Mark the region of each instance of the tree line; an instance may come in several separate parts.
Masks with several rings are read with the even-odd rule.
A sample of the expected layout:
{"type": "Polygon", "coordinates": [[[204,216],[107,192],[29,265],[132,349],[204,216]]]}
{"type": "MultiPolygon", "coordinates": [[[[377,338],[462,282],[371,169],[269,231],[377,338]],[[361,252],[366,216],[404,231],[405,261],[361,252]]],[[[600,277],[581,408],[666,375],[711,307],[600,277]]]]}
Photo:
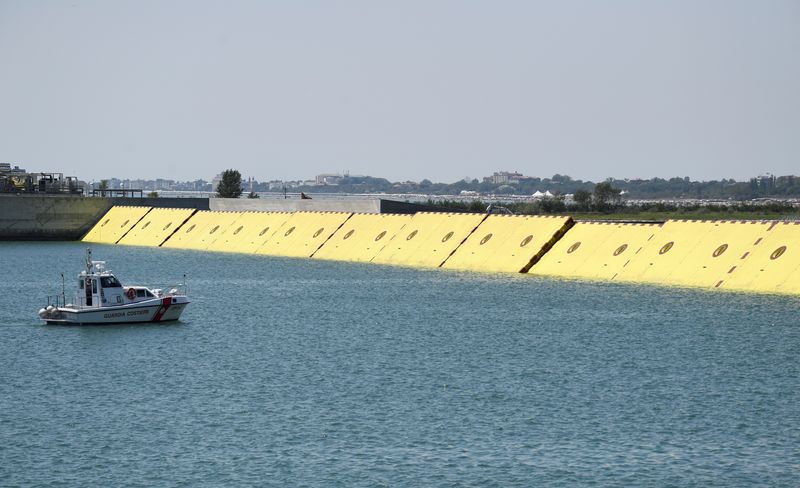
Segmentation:
{"type": "MultiPolygon", "coordinates": [[[[729,179],[705,181],[696,181],[689,178],[615,179],[611,178],[599,183],[572,178],[566,175],[556,174],[549,178],[532,178],[510,183],[496,184],[489,181],[463,180],[453,183],[435,183],[426,179],[419,182],[391,182],[387,179],[367,176],[347,176],[342,178],[337,185],[317,186],[298,186],[295,191],[337,193],[419,193],[433,195],[457,195],[463,192],[474,192],[484,195],[531,195],[537,192],[550,192],[556,195],[577,194],[582,191],[593,193],[597,184],[607,183],[624,193],[625,198],[642,199],[659,199],[680,198],[745,200],[759,198],[783,198],[800,197],[800,176],[769,176],[740,181],[729,179]]],[[[270,190],[266,184],[256,184],[257,191],[282,191],[277,189],[270,190]]]]}
{"type": "MultiPolygon", "coordinates": [[[[609,203],[613,203],[624,195],[628,199],[697,199],[744,200],[760,198],[785,198],[800,197],[800,176],[766,176],[743,181],[728,179],[705,181],[695,181],[688,178],[610,179],[597,183],[572,178],[566,175],[556,174],[549,178],[529,178],[514,182],[496,184],[486,180],[463,180],[453,183],[434,183],[426,179],[419,182],[391,182],[387,179],[367,176],[345,176],[335,185],[297,186],[292,191],[336,193],[419,193],[433,195],[457,195],[463,192],[474,192],[484,195],[531,195],[537,192],[549,192],[555,195],[571,195],[578,206],[590,208],[594,205],[599,209],[609,203]]],[[[218,196],[237,199],[242,193],[242,180],[239,171],[230,169],[223,172],[222,179],[217,189],[218,196]]],[[[267,183],[254,182],[254,190],[262,192],[280,192],[284,189],[270,189],[267,183]]],[[[256,192],[251,192],[250,197],[257,197],[256,192]]]]}

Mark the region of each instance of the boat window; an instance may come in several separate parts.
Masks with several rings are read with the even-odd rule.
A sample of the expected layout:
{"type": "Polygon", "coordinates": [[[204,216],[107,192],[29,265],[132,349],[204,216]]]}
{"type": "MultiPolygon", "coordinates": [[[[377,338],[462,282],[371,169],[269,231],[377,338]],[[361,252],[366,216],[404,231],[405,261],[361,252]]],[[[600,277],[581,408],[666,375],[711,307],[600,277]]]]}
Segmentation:
{"type": "Polygon", "coordinates": [[[139,289],[136,290],[137,297],[142,298],[142,297],[146,297],[146,293],[145,290],[139,289]]]}
{"type": "Polygon", "coordinates": [[[154,297],[154,296],[149,290],[145,290],[146,294],[146,296],[150,297],[154,297]]]}
{"type": "Polygon", "coordinates": [[[96,294],[97,292],[97,280],[95,279],[94,279],[90,281],[92,281],[92,293],[96,294]]]}
{"type": "Polygon", "coordinates": [[[119,281],[113,276],[109,276],[105,277],[101,277],[101,286],[104,288],[121,287],[121,285],[119,281]]]}
{"type": "Polygon", "coordinates": [[[84,289],[84,281],[83,279],[79,279],[79,289],[84,289]]]}

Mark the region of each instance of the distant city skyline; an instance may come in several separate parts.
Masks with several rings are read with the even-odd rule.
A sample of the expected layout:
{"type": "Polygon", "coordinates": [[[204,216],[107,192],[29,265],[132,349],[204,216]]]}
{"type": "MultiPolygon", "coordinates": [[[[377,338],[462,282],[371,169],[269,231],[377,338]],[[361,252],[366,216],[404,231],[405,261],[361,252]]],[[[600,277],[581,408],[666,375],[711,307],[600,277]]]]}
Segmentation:
{"type": "Polygon", "coordinates": [[[0,4],[0,127],[0,159],[34,170],[64,171],[91,182],[112,175],[125,178],[209,179],[227,167],[257,178],[288,180],[339,171],[384,177],[392,181],[421,180],[451,182],[504,169],[544,177],[559,173],[585,180],[687,176],[695,180],[746,179],[767,172],[778,175],[797,173],[800,157],[800,3],[790,0],[750,2],[720,0],[656,2],[590,1],[426,2],[413,0],[387,4],[353,1],[337,3],[171,1],[167,2],[5,1],[0,4]]]}

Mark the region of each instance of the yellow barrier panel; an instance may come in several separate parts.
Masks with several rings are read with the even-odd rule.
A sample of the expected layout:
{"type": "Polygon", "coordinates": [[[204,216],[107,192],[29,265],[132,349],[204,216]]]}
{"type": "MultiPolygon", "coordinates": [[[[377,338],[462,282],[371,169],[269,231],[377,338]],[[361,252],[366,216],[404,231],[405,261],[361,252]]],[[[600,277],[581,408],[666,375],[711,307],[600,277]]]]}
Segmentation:
{"type": "Polygon", "coordinates": [[[149,246],[158,247],[196,211],[192,209],[153,208],[140,220],[138,224],[125,235],[118,243],[125,245],[149,246]]]}
{"type": "Polygon", "coordinates": [[[104,215],[82,239],[83,242],[89,242],[106,243],[111,244],[115,243],[123,236],[149,211],[151,207],[139,206],[114,206],[104,215]]]}
{"type": "Polygon", "coordinates": [[[711,228],[698,243],[696,247],[666,276],[667,284],[681,286],[687,286],[709,288],[718,287],[737,266],[741,264],[741,257],[747,255],[752,249],[754,242],[765,236],[770,226],[770,223],[753,221],[728,221],[698,222],[690,222],[670,223],[672,227],[679,225],[687,232],[692,232],[700,226],[711,228]]]}
{"type": "Polygon", "coordinates": [[[320,259],[360,262],[369,262],[411,220],[412,215],[372,214],[353,214],[336,232],[312,257],[320,259]]]}
{"type": "Polygon", "coordinates": [[[256,254],[263,254],[276,256],[297,257],[309,257],[353,214],[344,212],[294,212],[279,230],[273,234],[270,239],[257,249],[256,254]]]}
{"type": "Polygon", "coordinates": [[[764,237],[755,240],[747,254],[740,256],[739,265],[721,278],[720,289],[787,294],[800,294],[800,222],[770,222],[769,228],[764,237]]]}
{"type": "Polygon", "coordinates": [[[688,221],[668,220],[648,243],[644,246],[640,252],[636,253],[628,264],[624,266],[615,279],[619,281],[671,285],[670,277],[681,265],[688,258],[695,253],[700,253],[699,247],[716,229],[714,221],[688,221]]]}
{"type": "Polygon", "coordinates": [[[420,212],[415,214],[408,223],[396,237],[386,244],[383,248],[371,262],[419,267],[439,267],[477,227],[486,218],[486,214],[468,214],[420,212]]]}
{"type": "Polygon", "coordinates": [[[224,233],[240,214],[236,212],[214,211],[198,211],[176,232],[162,245],[162,247],[188,249],[204,250],[223,233],[224,233]]]}
{"type": "Polygon", "coordinates": [[[530,269],[529,273],[538,275],[591,280],[612,280],[622,269],[661,228],[657,224],[638,224],[595,222],[580,222],[572,226],[560,240],[530,269]]]}
{"type": "Polygon", "coordinates": [[[443,268],[491,272],[526,272],[567,230],[572,224],[572,218],[564,216],[533,216],[489,215],[454,253],[444,263],[443,268]]]}
{"type": "Polygon", "coordinates": [[[290,218],[292,214],[288,212],[243,212],[207,249],[213,251],[243,253],[255,253],[257,249],[263,246],[284,224],[290,218]]]}

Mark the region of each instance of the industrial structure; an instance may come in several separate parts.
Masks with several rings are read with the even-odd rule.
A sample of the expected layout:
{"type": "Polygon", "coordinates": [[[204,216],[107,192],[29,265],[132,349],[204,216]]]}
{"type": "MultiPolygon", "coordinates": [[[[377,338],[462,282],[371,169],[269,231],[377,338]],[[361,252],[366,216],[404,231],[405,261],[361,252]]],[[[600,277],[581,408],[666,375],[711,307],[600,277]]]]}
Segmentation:
{"type": "Polygon", "coordinates": [[[64,194],[83,195],[84,191],[83,185],[73,176],[65,176],[61,173],[31,173],[16,166],[12,167],[10,163],[0,163],[0,193],[27,194],[41,193],[48,194],[64,194]]]}

